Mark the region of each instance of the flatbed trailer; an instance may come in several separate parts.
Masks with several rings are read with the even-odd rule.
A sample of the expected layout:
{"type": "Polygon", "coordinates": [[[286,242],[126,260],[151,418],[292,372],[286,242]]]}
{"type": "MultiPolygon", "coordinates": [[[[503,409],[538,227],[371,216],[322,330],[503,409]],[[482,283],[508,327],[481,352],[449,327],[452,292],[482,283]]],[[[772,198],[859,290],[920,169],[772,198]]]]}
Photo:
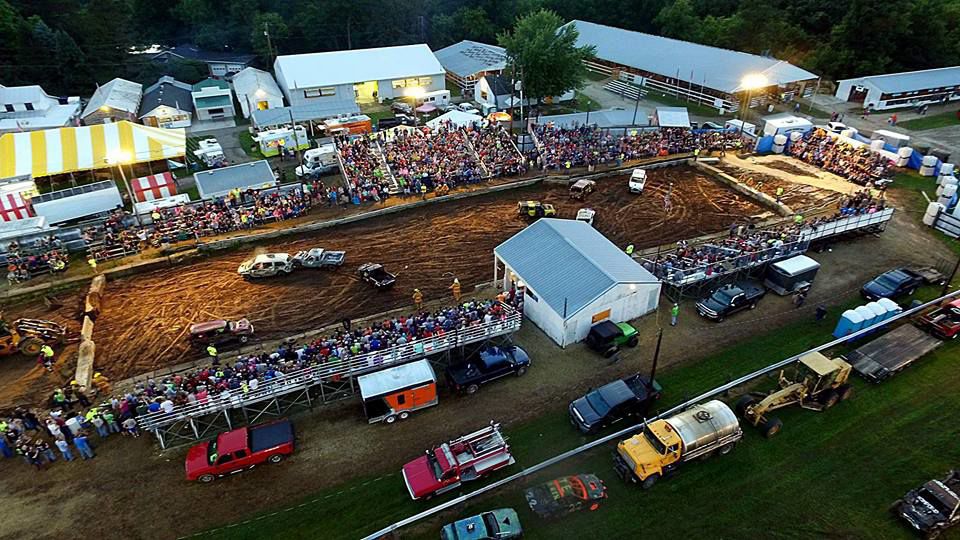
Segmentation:
{"type": "Polygon", "coordinates": [[[894,375],[941,345],[942,341],[910,324],[905,324],[879,337],[847,354],[845,358],[862,377],[870,382],[879,383],[894,375]]]}

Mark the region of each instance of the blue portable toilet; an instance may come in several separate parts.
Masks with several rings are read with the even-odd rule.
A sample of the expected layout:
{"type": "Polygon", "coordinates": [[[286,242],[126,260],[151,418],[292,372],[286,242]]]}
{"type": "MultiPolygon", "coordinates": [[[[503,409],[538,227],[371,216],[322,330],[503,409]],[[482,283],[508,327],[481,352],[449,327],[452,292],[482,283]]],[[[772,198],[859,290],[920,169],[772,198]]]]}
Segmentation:
{"type": "Polygon", "coordinates": [[[858,331],[863,328],[863,316],[854,310],[846,310],[841,316],[833,333],[833,337],[840,338],[846,336],[858,331]]]}
{"type": "Polygon", "coordinates": [[[900,313],[902,313],[903,310],[901,306],[891,299],[887,298],[881,298],[875,302],[887,311],[887,318],[891,318],[900,313]]]}
{"type": "Polygon", "coordinates": [[[873,311],[862,305],[855,308],[855,311],[860,314],[863,319],[863,323],[862,328],[866,328],[872,325],[878,321],[877,316],[873,311]]]}
{"type": "Polygon", "coordinates": [[[893,315],[888,312],[888,310],[875,301],[873,301],[866,304],[865,307],[873,312],[875,315],[874,323],[878,323],[887,319],[893,315]]]}

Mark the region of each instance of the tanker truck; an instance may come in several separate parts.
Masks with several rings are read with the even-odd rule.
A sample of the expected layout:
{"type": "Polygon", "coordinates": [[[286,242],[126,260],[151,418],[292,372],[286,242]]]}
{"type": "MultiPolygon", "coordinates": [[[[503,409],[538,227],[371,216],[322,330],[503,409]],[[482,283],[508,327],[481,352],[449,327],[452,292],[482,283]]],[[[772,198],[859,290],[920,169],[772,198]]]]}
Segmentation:
{"type": "Polygon", "coordinates": [[[742,437],[743,433],[735,414],[726,404],[717,399],[692,407],[669,418],[653,421],[646,424],[640,433],[618,444],[615,454],[615,469],[623,480],[641,484],[644,489],[650,489],[661,477],[669,474],[682,464],[697,458],[705,458],[715,454],[726,455],[742,437]]]}

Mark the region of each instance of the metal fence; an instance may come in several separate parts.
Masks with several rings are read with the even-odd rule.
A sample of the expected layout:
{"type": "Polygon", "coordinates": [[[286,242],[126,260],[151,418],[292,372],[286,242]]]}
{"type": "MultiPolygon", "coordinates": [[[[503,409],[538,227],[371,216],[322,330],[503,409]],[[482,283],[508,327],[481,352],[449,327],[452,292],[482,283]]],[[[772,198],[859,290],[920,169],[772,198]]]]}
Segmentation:
{"type": "MultiPolygon", "coordinates": [[[[316,387],[321,402],[327,401],[326,392],[350,395],[356,392],[355,377],[453,350],[460,347],[516,332],[521,327],[522,313],[508,305],[502,304],[505,316],[496,320],[448,332],[444,334],[377,351],[346,357],[340,361],[311,366],[280,375],[272,380],[260,382],[257,389],[244,393],[239,390],[216,396],[212,396],[206,401],[175,407],[171,413],[159,411],[140,416],[137,420],[141,428],[155,433],[164,448],[168,447],[163,428],[182,423],[188,438],[203,439],[206,423],[199,421],[202,417],[273,401],[295,393],[303,393],[316,387]]],[[[307,393],[301,396],[310,404],[313,398],[307,393]]],[[[227,425],[231,423],[227,416],[227,425]]]]}
{"type": "Polygon", "coordinates": [[[953,238],[957,238],[960,237],[960,218],[940,210],[933,223],[935,229],[953,238]]]}

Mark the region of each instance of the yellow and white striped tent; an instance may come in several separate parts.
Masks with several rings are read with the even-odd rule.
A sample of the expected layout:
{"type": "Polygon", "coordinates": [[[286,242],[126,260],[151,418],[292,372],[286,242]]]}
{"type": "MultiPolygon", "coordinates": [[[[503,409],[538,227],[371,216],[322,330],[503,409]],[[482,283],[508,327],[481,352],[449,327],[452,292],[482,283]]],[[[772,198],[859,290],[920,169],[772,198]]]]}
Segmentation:
{"type": "Polygon", "coordinates": [[[36,178],[71,172],[104,168],[115,166],[119,160],[125,163],[138,163],[184,156],[186,151],[186,137],[184,129],[165,129],[141,125],[126,121],[79,127],[68,127],[28,132],[8,133],[0,136],[0,178],[30,174],[36,178]]]}

